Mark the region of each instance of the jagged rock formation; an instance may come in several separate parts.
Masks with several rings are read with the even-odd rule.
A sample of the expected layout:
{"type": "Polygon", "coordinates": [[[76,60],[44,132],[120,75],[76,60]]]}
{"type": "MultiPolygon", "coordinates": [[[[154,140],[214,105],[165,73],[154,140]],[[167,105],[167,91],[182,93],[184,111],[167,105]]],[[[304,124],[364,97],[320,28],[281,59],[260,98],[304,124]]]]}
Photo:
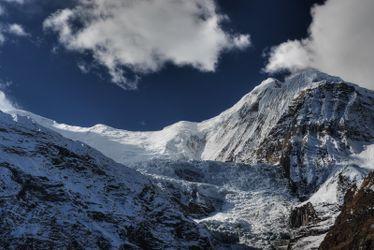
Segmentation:
{"type": "Polygon", "coordinates": [[[327,234],[320,246],[320,250],[351,249],[360,249],[365,250],[374,249],[374,171],[365,178],[360,188],[353,188],[348,191],[345,197],[344,205],[333,227],[327,234]]]}
{"type": "Polygon", "coordinates": [[[344,166],[336,167],[334,173],[330,175],[328,179],[323,184],[308,200],[298,205],[298,207],[311,203],[312,204],[317,218],[305,225],[292,229],[290,234],[291,234],[289,245],[289,249],[317,249],[327,233],[333,225],[335,220],[339,213],[344,201],[344,196],[348,190],[349,190],[355,185],[359,183],[364,179],[369,170],[353,165],[344,166]]]}
{"type": "Polygon", "coordinates": [[[318,217],[311,202],[306,203],[306,204],[299,207],[295,207],[291,212],[290,219],[290,226],[293,228],[297,228],[303,226],[305,226],[316,221],[318,217]]]}

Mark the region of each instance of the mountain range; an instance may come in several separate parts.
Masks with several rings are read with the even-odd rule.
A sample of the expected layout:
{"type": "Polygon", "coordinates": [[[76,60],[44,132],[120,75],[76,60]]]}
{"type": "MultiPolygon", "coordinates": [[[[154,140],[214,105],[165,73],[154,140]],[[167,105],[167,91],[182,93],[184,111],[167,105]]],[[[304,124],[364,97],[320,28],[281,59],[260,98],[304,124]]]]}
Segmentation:
{"type": "Polygon", "coordinates": [[[261,83],[231,108],[211,119],[200,122],[178,122],[159,131],[147,132],[135,132],[117,129],[102,124],[87,128],[63,124],[20,109],[12,109],[0,114],[0,213],[3,219],[0,223],[1,245],[14,249],[27,247],[33,249],[49,248],[98,249],[187,249],[191,248],[210,249],[374,249],[374,187],[372,172],[374,168],[374,92],[313,69],[296,72],[282,81],[270,78],[261,83]]]}

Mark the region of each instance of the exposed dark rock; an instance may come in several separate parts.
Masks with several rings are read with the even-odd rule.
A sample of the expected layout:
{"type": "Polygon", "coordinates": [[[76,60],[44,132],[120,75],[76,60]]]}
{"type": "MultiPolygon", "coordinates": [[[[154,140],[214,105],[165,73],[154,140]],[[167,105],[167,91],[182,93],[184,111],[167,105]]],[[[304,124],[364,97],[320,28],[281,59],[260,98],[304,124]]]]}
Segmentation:
{"type": "Polygon", "coordinates": [[[191,202],[188,203],[188,205],[184,205],[182,204],[183,211],[187,214],[191,215],[193,217],[199,217],[206,216],[215,211],[216,211],[216,209],[212,203],[199,203],[191,201],[191,202]]]}
{"type": "Polygon", "coordinates": [[[180,207],[185,214],[194,218],[203,218],[208,215],[219,210],[221,208],[223,201],[221,200],[215,199],[211,197],[207,197],[202,194],[198,194],[198,191],[195,189],[185,191],[169,183],[163,183],[165,189],[166,187],[172,198],[180,207]]]}
{"type": "Polygon", "coordinates": [[[290,226],[293,228],[297,228],[299,227],[308,225],[308,224],[313,222],[318,219],[318,217],[315,210],[314,211],[313,205],[309,202],[304,205],[303,206],[294,208],[291,212],[290,217],[290,226]]]}
{"type": "Polygon", "coordinates": [[[91,171],[99,175],[105,175],[105,171],[95,164],[93,158],[86,154],[82,155],[77,154],[63,147],[58,145],[49,144],[47,145],[40,145],[37,150],[34,154],[42,154],[52,158],[52,162],[54,166],[62,168],[73,168],[79,171],[91,171]]]}
{"type": "Polygon", "coordinates": [[[112,217],[111,215],[102,213],[103,212],[97,211],[88,211],[87,213],[88,217],[96,221],[103,222],[114,223],[116,222],[112,217]]]}
{"type": "Polygon", "coordinates": [[[188,169],[187,169],[180,168],[175,170],[175,174],[182,179],[189,181],[197,182],[198,181],[202,181],[200,180],[204,177],[199,172],[188,169]]]}
{"type": "Polygon", "coordinates": [[[360,188],[353,188],[348,191],[345,197],[345,202],[340,214],[337,218],[335,224],[327,234],[320,246],[320,250],[330,250],[345,249],[349,250],[353,249],[362,250],[369,250],[374,249],[374,172],[372,172],[364,181],[360,188]]]}

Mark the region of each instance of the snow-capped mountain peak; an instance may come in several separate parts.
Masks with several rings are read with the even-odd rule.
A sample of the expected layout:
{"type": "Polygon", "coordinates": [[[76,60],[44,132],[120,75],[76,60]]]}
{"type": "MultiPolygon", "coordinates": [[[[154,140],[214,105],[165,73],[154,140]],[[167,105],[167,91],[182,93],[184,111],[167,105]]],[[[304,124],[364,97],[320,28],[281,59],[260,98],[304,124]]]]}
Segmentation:
{"type": "MultiPolygon", "coordinates": [[[[313,69],[308,69],[297,73],[289,77],[283,82],[270,78],[262,82],[233,106],[216,117],[198,123],[182,121],[169,126],[159,131],[145,132],[135,132],[112,128],[105,125],[98,125],[88,128],[79,127],[62,124],[31,114],[27,114],[42,125],[57,131],[67,137],[84,142],[119,162],[126,163],[158,158],[171,159],[208,160],[247,162],[254,162],[258,160],[256,149],[261,145],[280,120],[293,106],[298,98],[305,94],[305,90],[317,89],[320,94],[326,91],[323,86],[333,86],[342,83],[352,91],[350,102],[360,101],[360,97],[353,101],[354,93],[366,96],[372,101],[373,95],[372,91],[366,92],[362,89],[339,78],[330,76],[313,69]]],[[[343,121],[351,110],[347,109],[343,121]]],[[[322,103],[313,103],[318,106],[325,105],[322,103]]],[[[319,123],[324,121],[320,119],[319,123]]]]}

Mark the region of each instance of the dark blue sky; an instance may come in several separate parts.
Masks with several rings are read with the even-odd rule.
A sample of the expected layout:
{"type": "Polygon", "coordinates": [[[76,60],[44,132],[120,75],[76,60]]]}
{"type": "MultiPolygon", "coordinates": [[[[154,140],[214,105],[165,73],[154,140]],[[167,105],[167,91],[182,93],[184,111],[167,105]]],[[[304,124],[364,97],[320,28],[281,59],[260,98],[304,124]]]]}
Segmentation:
{"type": "Polygon", "coordinates": [[[21,23],[33,35],[29,39],[14,39],[4,44],[0,49],[0,79],[14,82],[5,92],[25,110],[65,123],[83,126],[89,126],[99,123],[130,130],[156,130],[180,120],[199,121],[213,117],[231,106],[268,75],[261,72],[265,64],[264,54],[270,47],[291,39],[299,39],[305,37],[311,20],[310,9],[314,3],[324,1],[294,0],[221,0],[217,1],[221,11],[227,14],[231,20],[228,28],[240,33],[250,33],[253,46],[244,51],[234,51],[223,54],[216,71],[212,73],[203,73],[190,67],[178,67],[168,64],[163,70],[142,77],[137,91],[126,91],[111,83],[105,69],[100,67],[88,74],[84,74],[77,68],[77,63],[91,60],[89,55],[83,56],[60,48],[57,53],[52,53],[52,48],[58,44],[54,34],[44,34],[41,24],[48,15],[57,9],[67,6],[69,1],[54,1],[40,0],[39,5],[27,6],[23,10],[8,5],[8,15],[2,18],[7,21],[21,23]]]}

